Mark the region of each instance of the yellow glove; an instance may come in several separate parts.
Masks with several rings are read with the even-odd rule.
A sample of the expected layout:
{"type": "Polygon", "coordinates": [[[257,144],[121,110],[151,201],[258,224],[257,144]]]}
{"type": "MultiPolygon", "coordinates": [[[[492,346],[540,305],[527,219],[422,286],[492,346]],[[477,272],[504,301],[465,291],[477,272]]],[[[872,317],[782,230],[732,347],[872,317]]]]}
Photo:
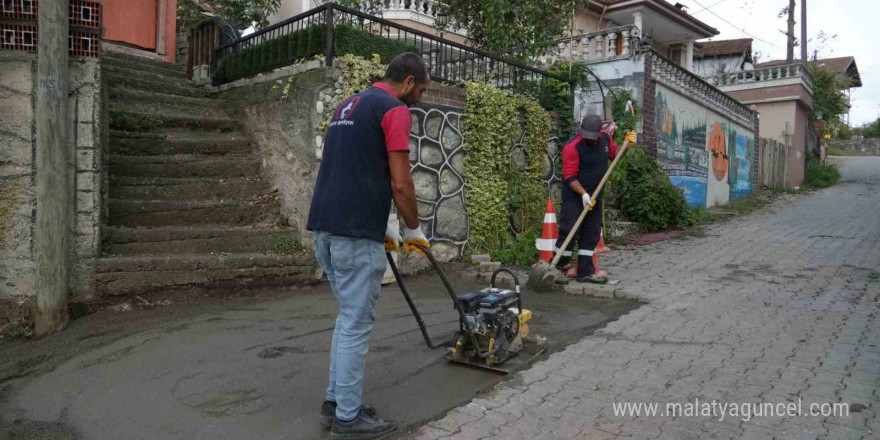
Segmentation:
{"type": "Polygon", "coordinates": [[[636,144],[637,142],[637,133],[634,131],[630,131],[632,132],[627,133],[624,139],[630,142],[630,144],[636,144]]]}
{"type": "Polygon", "coordinates": [[[399,227],[396,225],[389,224],[386,230],[385,238],[384,240],[386,253],[393,252],[400,252],[400,246],[401,238],[400,234],[399,227]]]}
{"type": "Polygon", "coordinates": [[[404,252],[410,253],[415,252],[424,254],[426,253],[417,246],[421,246],[427,249],[430,245],[426,237],[421,230],[421,228],[411,229],[404,227],[404,252]]]}

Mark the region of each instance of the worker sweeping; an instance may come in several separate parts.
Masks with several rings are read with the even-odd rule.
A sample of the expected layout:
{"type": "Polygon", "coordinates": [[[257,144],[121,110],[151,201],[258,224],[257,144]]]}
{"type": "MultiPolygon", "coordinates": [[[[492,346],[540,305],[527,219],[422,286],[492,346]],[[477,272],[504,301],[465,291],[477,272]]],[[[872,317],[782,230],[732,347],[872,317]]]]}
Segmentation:
{"type": "MultiPolygon", "coordinates": [[[[588,282],[602,284],[607,283],[607,275],[597,274],[592,259],[600,238],[602,223],[602,210],[601,206],[602,192],[599,184],[608,170],[608,161],[615,158],[617,151],[610,134],[603,130],[603,119],[597,115],[587,115],[581,122],[578,135],[562,148],[562,163],[564,184],[562,192],[562,210],[559,227],[560,237],[556,244],[557,252],[564,246],[565,240],[574,227],[579,216],[587,206],[593,206],[586,216],[577,232],[578,240],[577,277],[578,282],[588,282]]],[[[563,251],[556,268],[561,271],[571,261],[575,241],[571,240],[563,251]]],[[[625,138],[631,143],[636,143],[637,136],[635,132],[629,132],[625,138]]]]}

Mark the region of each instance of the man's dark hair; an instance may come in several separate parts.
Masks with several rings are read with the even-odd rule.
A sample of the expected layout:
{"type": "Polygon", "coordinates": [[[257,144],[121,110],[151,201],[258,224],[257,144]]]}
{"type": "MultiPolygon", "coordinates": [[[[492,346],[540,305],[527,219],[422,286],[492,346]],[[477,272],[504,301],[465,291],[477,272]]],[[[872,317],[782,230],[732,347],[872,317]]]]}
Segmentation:
{"type": "Polygon", "coordinates": [[[396,56],[389,64],[383,79],[392,81],[396,83],[403,82],[408,76],[412,75],[417,83],[423,83],[430,79],[426,67],[422,59],[419,55],[409,52],[396,56]]]}

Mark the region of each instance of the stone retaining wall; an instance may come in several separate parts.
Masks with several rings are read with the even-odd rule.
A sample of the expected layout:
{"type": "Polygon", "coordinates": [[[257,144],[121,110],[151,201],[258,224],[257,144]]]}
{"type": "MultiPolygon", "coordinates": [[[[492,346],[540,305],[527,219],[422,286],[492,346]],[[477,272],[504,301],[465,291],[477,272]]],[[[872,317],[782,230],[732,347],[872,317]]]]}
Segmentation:
{"type": "MultiPolygon", "coordinates": [[[[29,297],[34,295],[35,274],[34,233],[36,214],[35,184],[36,174],[36,54],[0,53],[0,297],[29,297]]],[[[70,62],[70,121],[69,148],[71,204],[71,297],[92,292],[94,262],[100,251],[100,225],[106,210],[106,186],[105,159],[101,146],[106,144],[108,133],[104,90],[99,59],[72,58],[70,62]]]]}
{"type": "Polygon", "coordinates": [[[880,138],[873,138],[869,139],[837,140],[824,140],[826,147],[831,147],[846,151],[857,155],[876,156],[880,156],[880,138]]]}
{"type": "MultiPolygon", "coordinates": [[[[217,89],[217,97],[230,103],[241,120],[243,129],[262,151],[264,168],[278,194],[283,216],[290,225],[299,229],[302,243],[311,248],[311,236],[305,227],[323,147],[323,133],[316,128],[333,109],[329,106],[341,94],[341,70],[325,67],[319,62],[313,61],[296,66],[287,67],[268,74],[227,84],[217,89]],[[283,99],[281,89],[290,80],[288,99],[283,99]]],[[[470,232],[465,200],[464,169],[465,147],[461,130],[465,91],[457,87],[437,84],[431,88],[431,96],[410,109],[413,121],[410,136],[410,157],[422,228],[432,243],[434,252],[439,260],[446,261],[462,256],[470,232]]],[[[558,138],[548,139],[543,181],[553,194],[559,194],[561,178],[558,138]]],[[[525,134],[521,132],[511,151],[511,165],[524,167],[526,162],[522,144],[525,134]]],[[[517,217],[511,214],[511,223],[517,217]]]]}

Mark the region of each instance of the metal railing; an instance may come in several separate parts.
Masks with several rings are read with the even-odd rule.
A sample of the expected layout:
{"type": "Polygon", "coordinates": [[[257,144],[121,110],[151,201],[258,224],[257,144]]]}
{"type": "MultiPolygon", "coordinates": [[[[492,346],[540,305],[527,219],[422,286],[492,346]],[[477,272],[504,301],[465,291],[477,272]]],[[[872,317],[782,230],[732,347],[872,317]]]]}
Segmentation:
{"type": "Polygon", "coordinates": [[[379,53],[385,63],[395,55],[408,51],[420,54],[428,67],[432,80],[454,84],[475,80],[487,81],[498,87],[511,87],[523,82],[543,82],[550,78],[568,83],[567,79],[495,54],[477,49],[352,9],[329,3],[259,31],[216,49],[211,58],[210,70],[216,85],[293,64],[297,60],[312,58],[316,55],[323,55],[327,66],[332,66],[336,55],[353,54],[369,57],[373,53],[379,53]],[[230,70],[235,73],[227,76],[223,69],[230,70]]]}
{"type": "Polygon", "coordinates": [[[794,64],[781,65],[742,71],[719,74],[708,77],[707,80],[713,84],[720,87],[742,84],[747,84],[771,81],[790,78],[801,78],[811,91],[813,88],[813,78],[807,67],[799,62],[794,64]]]}

